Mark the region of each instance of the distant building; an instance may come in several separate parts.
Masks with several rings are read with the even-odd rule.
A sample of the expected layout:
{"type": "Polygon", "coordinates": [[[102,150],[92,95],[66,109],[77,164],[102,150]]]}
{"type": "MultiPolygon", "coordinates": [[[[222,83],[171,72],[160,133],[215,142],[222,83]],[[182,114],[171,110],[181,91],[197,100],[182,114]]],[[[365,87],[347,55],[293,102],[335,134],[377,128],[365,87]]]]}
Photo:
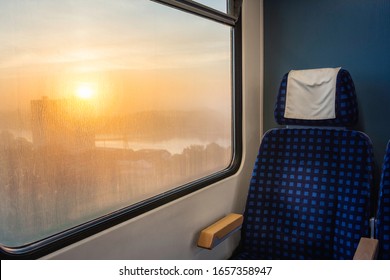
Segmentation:
{"type": "Polygon", "coordinates": [[[50,99],[44,96],[41,100],[31,100],[32,129],[33,143],[35,147],[40,147],[49,146],[56,149],[64,149],[73,152],[88,150],[95,147],[94,116],[94,112],[92,106],[85,101],[77,99],[50,99]]]}

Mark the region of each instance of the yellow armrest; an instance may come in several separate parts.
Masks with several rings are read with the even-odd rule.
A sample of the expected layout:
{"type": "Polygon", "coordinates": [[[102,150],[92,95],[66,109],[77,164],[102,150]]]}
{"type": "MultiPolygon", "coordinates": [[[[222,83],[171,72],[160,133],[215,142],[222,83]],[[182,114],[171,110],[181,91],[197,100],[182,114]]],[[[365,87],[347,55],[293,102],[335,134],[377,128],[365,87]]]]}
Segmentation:
{"type": "Polygon", "coordinates": [[[362,237],[360,240],[353,259],[356,260],[371,260],[376,259],[378,251],[378,241],[377,239],[373,239],[367,238],[362,237]]]}
{"type": "Polygon", "coordinates": [[[198,246],[203,248],[210,249],[214,248],[217,245],[223,240],[229,236],[234,232],[240,229],[243,222],[243,215],[231,213],[215,223],[201,231],[198,241],[198,246]]]}

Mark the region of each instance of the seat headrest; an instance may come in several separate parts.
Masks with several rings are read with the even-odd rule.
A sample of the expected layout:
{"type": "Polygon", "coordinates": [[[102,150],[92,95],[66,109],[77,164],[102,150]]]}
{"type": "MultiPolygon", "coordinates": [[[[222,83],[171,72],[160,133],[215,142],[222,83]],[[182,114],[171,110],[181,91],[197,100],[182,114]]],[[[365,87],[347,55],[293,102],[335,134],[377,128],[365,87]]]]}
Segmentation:
{"type": "MultiPolygon", "coordinates": [[[[358,109],[354,83],[348,71],[344,69],[322,68],[324,69],[316,69],[296,71],[291,71],[283,76],[280,87],[274,112],[274,116],[277,123],[281,125],[334,126],[346,127],[354,125],[358,119],[358,109]],[[302,84],[305,84],[303,88],[308,88],[309,96],[314,87],[319,87],[315,90],[322,90],[325,83],[331,85],[324,89],[330,92],[333,86],[333,93],[326,93],[315,101],[314,110],[328,111],[328,113],[300,114],[299,108],[292,113],[290,107],[295,104],[305,104],[312,99],[306,99],[304,94],[300,93],[294,96],[294,100],[290,97],[291,102],[287,96],[290,92],[302,90],[302,84]],[[331,76],[332,71],[336,71],[333,83],[331,76]],[[329,105],[325,108],[320,108],[325,102],[329,105]],[[293,88],[288,88],[288,82],[289,80],[293,88]],[[295,75],[290,81],[289,75],[295,75]],[[320,76],[324,74],[330,78],[320,76]],[[287,100],[289,106],[285,106],[287,100]],[[314,78],[314,82],[309,80],[314,78]],[[303,98],[307,100],[298,100],[303,98]]],[[[297,107],[305,108],[308,106],[298,105],[297,107]]]]}

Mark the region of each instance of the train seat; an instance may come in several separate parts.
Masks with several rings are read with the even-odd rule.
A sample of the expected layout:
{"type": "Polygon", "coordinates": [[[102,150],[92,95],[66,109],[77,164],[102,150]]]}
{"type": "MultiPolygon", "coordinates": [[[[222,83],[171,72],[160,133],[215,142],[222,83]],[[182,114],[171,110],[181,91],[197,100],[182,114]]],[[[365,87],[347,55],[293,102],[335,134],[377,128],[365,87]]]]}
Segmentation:
{"type": "MultiPolygon", "coordinates": [[[[324,68],[311,70],[291,71],[283,77],[277,98],[274,114],[277,123],[287,127],[273,129],[265,133],[260,146],[250,183],[242,227],[240,244],[232,258],[237,259],[352,259],[361,237],[369,237],[370,196],[373,180],[373,164],[372,145],[370,139],[363,133],[345,128],[357,123],[358,116],[357,103],[354,84],[348,71],[340,68],[324,68]],[[307,92],[295,94],[297,90],[307,92]],[[298,110],[291,107],[297,104],[298,110]],[[319,96],[312,98],[313,93],[319,96]]],[[[206,248],[204,240],[207,240],[211,248],[227,235],[221,228],[217,229],[218,234],[213,236],[208,228],[200,233],[198,246],[206,248]]]]}
{"type": "Polygon", "coordinates": [[[390,259],[390,140],[387,145],[386,152],[382,168],[382,172],[380,184],[379,195],[379,199],[377,217],[376,237],[378,238],[379,242],[379,253],[378,258],[388,260],[390,259]]]}

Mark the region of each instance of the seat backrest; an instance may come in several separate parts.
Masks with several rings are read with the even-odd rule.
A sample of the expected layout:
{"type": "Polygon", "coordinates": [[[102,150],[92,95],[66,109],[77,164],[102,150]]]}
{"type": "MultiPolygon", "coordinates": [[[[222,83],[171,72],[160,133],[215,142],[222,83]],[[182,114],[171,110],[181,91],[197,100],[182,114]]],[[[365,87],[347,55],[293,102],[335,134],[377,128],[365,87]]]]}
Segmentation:
{"type": "Polygon", "coordinates": [[[383,259],[390,260],[390,140],[387,145],[386,152],[382,168],[382,172],[379,191],[379,199],[377,217],[376,237],[378,238],[379,242],[379,251],[378,258],[383,259]]]}
{"type": "Polygon", "coordinates": [[[240,259],[248,258],[259,259],[352,259],[360,237],[369,235],[369,210],[370,194],[373,177],[373,161],[371,141],[365,134],[355,131],[338,128],[352,125],[357,121],[358,113],[354,84],[349,73],[342,69],[337,72],[335,107],[335,118],[315,120],[286,118],[284,113],[286,106],[287,73],[282,80],[275,108],[275,118],[278,123],[284,125],[303,125],[299,128],[279,128],[268,131],[263,137],[251,179],[244,219],[240,249],[234,257],[240,259]]]}

